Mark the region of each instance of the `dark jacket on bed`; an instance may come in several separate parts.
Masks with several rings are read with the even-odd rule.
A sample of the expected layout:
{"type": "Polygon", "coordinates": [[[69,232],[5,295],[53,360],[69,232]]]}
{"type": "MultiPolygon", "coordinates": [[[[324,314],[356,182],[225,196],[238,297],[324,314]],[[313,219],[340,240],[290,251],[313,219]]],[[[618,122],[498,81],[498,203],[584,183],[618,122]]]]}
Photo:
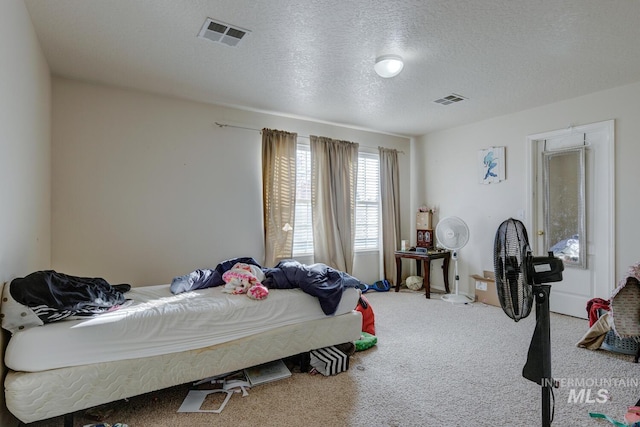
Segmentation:
{"type": "Polygon", "coordinates": [[[359,287],[360,281],[347,273],[334,269],[324,264],[319,263],[310,265],[304,265],[294,260],[280,261],[274,268],[262,268],[266,279],[262,282],[267,288],[274,289],[300,288],[305,292],[318,298],[323,312],[328,315],[334,314],[340,302],[344,288],[353,287],[359,287]]]}
{"type": "Polygon", "coordinates": [[[87,315],[101,313],[124,303],[126,298],[123,293],[130,289],[130,285],[120,285],[112,286],[103,278],[90,278],[73,276],[51,270],[33,272],[23,278],[15,278],[10,285],[10,294],[18,302],[33,309],[40,318],[46,323],[72,315],[87,315]]]}

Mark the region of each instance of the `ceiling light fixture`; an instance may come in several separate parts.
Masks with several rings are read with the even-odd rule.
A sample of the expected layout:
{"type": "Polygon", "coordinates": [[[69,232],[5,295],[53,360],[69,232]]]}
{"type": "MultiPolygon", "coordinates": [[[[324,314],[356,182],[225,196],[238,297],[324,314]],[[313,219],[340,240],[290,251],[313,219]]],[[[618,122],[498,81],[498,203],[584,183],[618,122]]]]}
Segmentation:
{"type": "Polygon", "coordinates": [[[397,75],[402,71],[403,67],[403,61],[401,57],[397,55],[384,55],[377,58],[374,68],[378,75],[384,78],[388,78],[393,77],[397,75]]]}

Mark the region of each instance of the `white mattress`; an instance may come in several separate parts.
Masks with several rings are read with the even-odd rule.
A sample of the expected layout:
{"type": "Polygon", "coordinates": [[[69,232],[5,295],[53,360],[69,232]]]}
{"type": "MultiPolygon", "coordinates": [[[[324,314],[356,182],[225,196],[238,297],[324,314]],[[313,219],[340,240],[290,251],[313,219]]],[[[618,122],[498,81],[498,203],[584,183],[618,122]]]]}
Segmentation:
{"type": "MultiPolygon", "coordinates": [[[[298,289],[283,289],[271,290],[267,299],[253,300],[244,295],[231,295],[222,292],[222,286],[172,295],[168,285],[133,288],[126,296],[134,301],[131,306],[83,320],[67,320],[27,329],[13,334],[8,344],[4,359],[6,366],[15,371],[35,372],[59,368],[163,355],[202,348],[254,335],[285,326],[327,317],[320,308],[318,299],[298,289]]],[[[345,290],[335,316],[348,313],[356,307],[359,293],[357,289],[351,288],[345,290]]]]}
{"type": "Polygon", "coordinates": [[[349,313],[282,327],[260,334],[205,348],[150,357],[63,368],[40,372],[16,372],[9,370],[5,379],[5,402],[8,409],[22,422],[27,423],[77,411],[109,402],[233,371],[319,348],[356,340],[360,337],[362,319],[359,312],[353,310],[349,313]]]}

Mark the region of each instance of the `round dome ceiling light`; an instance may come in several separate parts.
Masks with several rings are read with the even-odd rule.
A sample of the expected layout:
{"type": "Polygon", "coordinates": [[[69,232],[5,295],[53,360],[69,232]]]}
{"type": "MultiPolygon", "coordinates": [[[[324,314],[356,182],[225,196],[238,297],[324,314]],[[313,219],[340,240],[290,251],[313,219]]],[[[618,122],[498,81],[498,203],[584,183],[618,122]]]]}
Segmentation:
{"type": "Polygon", "coordinates": [[[397,75],[402,71],[403,67],[403,61],[401,57],[397,55],[384,55],[377,58],[375,64],[374,69],[378,75],[384,78],[389,78],[393,77],[397,75]]]}

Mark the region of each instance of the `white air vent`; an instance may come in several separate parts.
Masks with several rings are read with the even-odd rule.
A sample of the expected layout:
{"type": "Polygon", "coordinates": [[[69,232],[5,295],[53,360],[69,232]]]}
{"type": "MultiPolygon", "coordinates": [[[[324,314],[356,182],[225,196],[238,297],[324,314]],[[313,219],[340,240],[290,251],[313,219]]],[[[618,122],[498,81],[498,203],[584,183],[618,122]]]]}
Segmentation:
{"type": "Polygon", "coordinates": [[[210,18],[207,18],[200,31],[198,37],[230,46],[237,46],[240,42],[250,31],[218,21],[215,21],[210,18]]]}
{"type": "Polygon", "coordinates": [[[433,102],[443,105],[448,105],[454,103],[460,102],[467,99],[466,97],[453,93],[452,94],[442,98],[436,100],[433,102]]]}

